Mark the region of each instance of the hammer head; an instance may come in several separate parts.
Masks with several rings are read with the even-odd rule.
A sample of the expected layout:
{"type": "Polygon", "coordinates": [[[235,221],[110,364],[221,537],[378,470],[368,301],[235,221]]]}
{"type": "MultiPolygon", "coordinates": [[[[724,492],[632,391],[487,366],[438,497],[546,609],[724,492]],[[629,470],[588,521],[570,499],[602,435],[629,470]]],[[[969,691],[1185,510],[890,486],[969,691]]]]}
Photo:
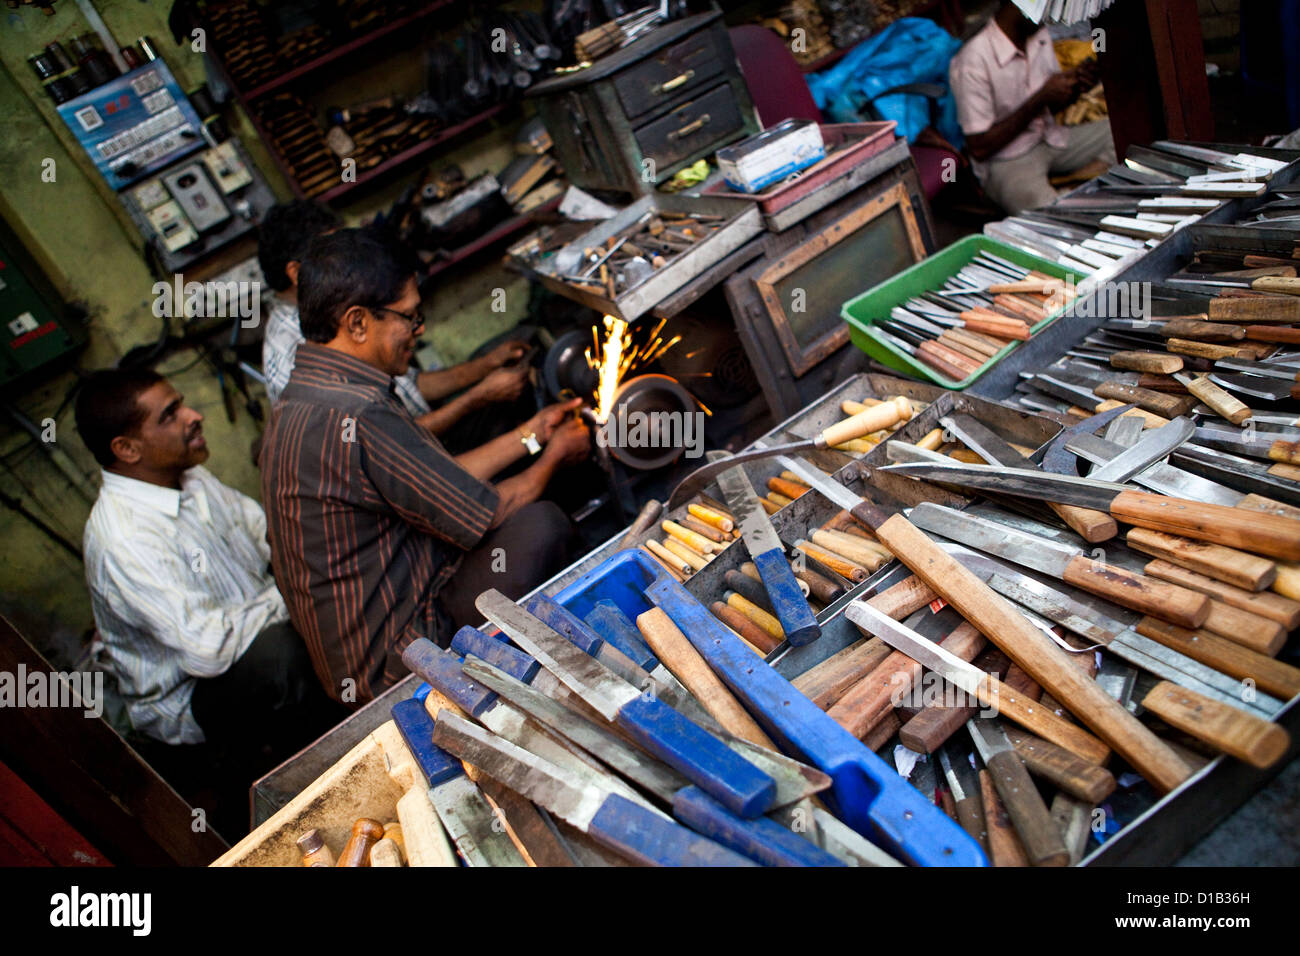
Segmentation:
{"type": "Polygon", "coordinates": [[[1096,414],[1062,430],[1052,441],[1044,453],[1040,467],[1044,471],[1065,475],[1077,476],[1077,456],[1066,449],[1066,444],[1079,435],[1092,434],[1136,406],[1127,404],[1096,414]]]}

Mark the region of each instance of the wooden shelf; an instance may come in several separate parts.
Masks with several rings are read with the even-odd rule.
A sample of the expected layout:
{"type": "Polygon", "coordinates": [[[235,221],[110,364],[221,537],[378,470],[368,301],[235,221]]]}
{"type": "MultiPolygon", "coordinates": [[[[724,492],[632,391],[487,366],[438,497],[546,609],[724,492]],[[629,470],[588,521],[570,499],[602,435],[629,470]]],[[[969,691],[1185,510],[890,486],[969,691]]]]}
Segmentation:
{"type": "Polygon", "coordinates": [[[563,196],[559,196],[528,212],[520,214],[502,222],[476,239],[454,250],[446,258],[436,259],[430,263],[425,273],[426,278],[432,277],[447,269],[525,228],[533,222],[536,214],[557,208],[563,196]]]}
{"type": "Polygon", "coordinates": [[[430,137],[389,158],[358,175],[355,181],[342,183],[313,197],[318,201],[329,202],[347,194],[357,188],[386,174],[395,168],[429,152],[439,145],[499,115],[515,104],[507,103],[494,106],[455,125],[438,130],[430,137]]]}
{"type": "Polygon", "coordinates": [[[450,4],[453,0],[435,0],[420,9],[337,47],[243,93],[243,98],[250,102],[282,88],[342,58],[350,55],[393,34],[450,4]]]}

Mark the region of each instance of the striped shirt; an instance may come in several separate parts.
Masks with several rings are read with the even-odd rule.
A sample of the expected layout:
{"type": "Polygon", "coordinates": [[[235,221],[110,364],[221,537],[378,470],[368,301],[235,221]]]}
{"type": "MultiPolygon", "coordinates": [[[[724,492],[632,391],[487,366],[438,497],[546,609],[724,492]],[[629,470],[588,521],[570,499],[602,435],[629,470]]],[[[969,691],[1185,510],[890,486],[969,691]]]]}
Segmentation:
{"type": "MultiPolygon", "coordinates": [[[[262,367],[268,398],[272,406],[278,403],[293,371],[297,348],[305,339],[301,330],[299,312],[295,306],[277,298],[268,320],[264,334],[262,354],[262,367]]],[[[418,385],[418,371],[413,365],[404,375],[395,379],[398,397],[413,418],[429,413],[431,407],[420,391],[418,385]]]]}
{"type": "Polygon", "coordinates": [[[104,647],[105,663],[116,677],[134,729],[172,744],[203,742],[204,736],[189,708],[196,679],[220,676],[240,657],[264,628],[287,620],[287,608],[270,574],[265,515],[255,501],[221,483],[200,465],[183,473],[180,491],[104,471],[102,486],[84,531],[85,567],[96,625],[104,647]]]}
{"type": "Polygon", "coordinates": [[[292,623],[305,640],[317,673],[328,694],[345,703],[364,703],[408,673],[400,654],[415,637],[450,637],[451,622],[436,599],[466,552],[475,546],[489,529],[499,501],[496,490],[463,470],[430,433],[417,424],[396,399],[393,378],[362,361],[322,345],[306,341],[299,346],[294,371],[265,433],[260,460],[274,571],[286,598],[292,623]]]}

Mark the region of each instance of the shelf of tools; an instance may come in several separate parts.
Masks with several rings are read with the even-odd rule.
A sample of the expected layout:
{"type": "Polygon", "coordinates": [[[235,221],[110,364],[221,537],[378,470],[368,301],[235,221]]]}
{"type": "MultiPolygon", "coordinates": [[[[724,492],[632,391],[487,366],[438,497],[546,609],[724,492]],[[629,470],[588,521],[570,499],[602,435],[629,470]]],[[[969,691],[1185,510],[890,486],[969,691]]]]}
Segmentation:
{"type": "MultiPolygon", "coordinates": [[[[477,787],[515,807],[514,841],[533,861],[608,862],[610,841],[638,860],[623,828],[571,820],[560,848],[534,821],[554,809],[534,786],[553,772],[500,744],[509,708],[518,706],[573,744],[578,736],[629,779],[642,784],[684,823],[752,859],[884,865],[888,859],[924,864],[980,861],[976,846],[995,864],[1164,864],[1176,859],[1284,764],[1300,726],[1300,671],[1286,660],[1300,616],[1300,525],[1289,473],[1258,399],[1253,435],[1208,436],[1207,455],[1183,444],[1196,424],[1122,406],[1086,416],[986,400],[1014,397],[1017,373],[1055,360],[1110,317],[1104,288],[1083,291],[1080,312],[1024,344],[1001,396],[990,376],[965,393],[883,376],[859,376],[830,391],[750,447],[783,445],[786,455],[745,461],[746,488],[731,477],[692,482],[515,607],[488,596],[479,607],[502,634],[464,629],[447,653],[424,647],[410,661],[435,689],[408,678],[256,787],[271,818],[222,862],[296,861],[298,835],[315,828],[342,846],[359,802],[339,792],[354,765],[371,766],[374,813],[383,817],[419,783],[448,780],[419,750],[427,736],[476,767],[477,787]],[[792,803],[819,791],[829,810],[815,817],[819,856],[791,848],[754,820],[760,796],[721,815],[705,801],[654,788],[689,780],[721,800],[741,777],[710,776],[688,760],[667,770],[663,748],[624,750],[543,699],[575,690],[553,659],[558,633],[634,684],[644,679],[699,723],[746,739],[730,749],[763,767],[792,803]],[[1079,457],[1102,463],[1089,484],[1052,476],[1077,471],[1079,457]],[[443,693],[479,719],[481,728],[454,716],[443,693]],[[466,698],[466,680],[502,695],[466,698]],[[996,699],[999,720],[981,716],[996,699]],[[771,744],[785,757],[755,754],[771,744]]],[[[1264,261],[1295,258],[1295,233],[1218,221],[1252,220],[1258,202],[1285,202],[1294,163],[1272,175],[1270,197],[1220,206],[1200,225],[1183,227],[1112,278],[1117,282],[1158,280],[1171,288],[1183,331],[1201,332],[1238,306],[1240,282],[1292,278],[1264,261]],[[1186,290],[1216,272],[1229,291],[1193,300],[1205,312],[1187,313],[1186,290]],[[1234,265],[1284,274],[1236,276],[1234,265]]],[[[1201,355],[1166,351],[1164,355],[1231,385],[1233,375],[1282,380],[1295,370],[1272,354],[1201,355]]],[[[1255,309],[1242,327],[1267,326],[1251,343],[1287,345],[1295,299],[1275,298],[1271,322],[1255,309]]],[[[1149,330],[1142,342],[1091,343],[1095,353],[1154,351],[1149,330]]],[[[623,794],[627,784],[606,773],[597,789],[623,794]]],[[[1191,408],[1215,432],[1217,416],[1191,408]]],[[[616,706],[605,716],[633,721],[616,706]]]]}

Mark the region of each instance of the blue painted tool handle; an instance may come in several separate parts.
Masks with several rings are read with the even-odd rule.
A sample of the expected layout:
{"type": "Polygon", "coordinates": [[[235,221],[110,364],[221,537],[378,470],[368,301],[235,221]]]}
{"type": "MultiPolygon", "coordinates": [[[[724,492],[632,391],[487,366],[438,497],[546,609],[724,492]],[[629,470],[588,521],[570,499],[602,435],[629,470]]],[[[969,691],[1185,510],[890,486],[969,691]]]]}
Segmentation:
{"type": "Polygon", "coordinates": [[[426,638],[419,638],[411,643],[403,652],[402,659],[408,668],[469,714],[477,716],[497,699],[495,692],[467,678],[462,672],[459,658],[454,652],[441,649],[426,638]]]}
{"type": "Polygon", "coordinates": [[[785,634],[786,640],[793,646],[800,646],[811,642],[820,636],[820,629],[815,617],[782,550],[775,549],[752,556],[776,616],[785,634]]]}
{"type": "Polygon", "coordinates": [[[395,723],[425,778],[429,787],[433,787],[463,774],[463,767],[460,761],[433,743],[432,739],[435,723],[419,700],[409,699],[395,704],[392,709],[392,715],[395,723]]]}
{"type": "Polygon", "coordinates": [[[735,867],[754,866],[753,861],[677,824],[667,821],[643,807],[616,794],[611,794],[605,800],[587,827],[588,835],[614,850],[643,865],[673,867],[735,867]]]}
{"type": "Polygon", "coordinates": [[[775,798],[775,782],[771,777],[724,745],[720,740],[657,699],[642,695],[625,704],[618,713],[616,720],[639,745],[668,764],[739,816],[750,819],[771,810],[775,798]]]}
{"type": "Polygon", "coordinates": [[[593,632],[582,620],[563,606],[543,595],[536,595],[527,602],[525,609],[531,614],[549,626],[587,654],[595,656],[602,643],[601,637],[593,632]]]}
{"type": "MultiPolygon", "coordinates": [[[[676,818],[696,831],[743,855],[767,866],[803,866],[836,867],[844,865],[840,860],[779,823],[766,817],[748,820],[736,816],[697,787],[683,787],[674,795],[672,809],[676,818]]],[[[809,819],[808,825],[813,828],[816,824],[809,819]]]]}
{"type": "Polygon", "coordinates": [[[466,626],[458,630],[451,643],[451,650],[462,656],[473,655],[522,682],[529,684],[540,668],[540,663],[529,655],[500,639],[488,636],[474,627],[466,626]]]}
{"type": "Polygon", "coordinates": [[[643,640],[636,626],[613,601],[603,599],[596,602],[591,612],[584,619],[594,632],[623,653],[639,667],[648,672],[653,670],[660,662],[643,640]]]}
{"type": "Polygon", "coordinates": [[[924,866],[988,866],[988,861],[977,842],[923,795],[769,666],[755,666],[753,653],[677,581],[658,571],[649,555],[634,557],[652,583],[645,588],[646,596],[665,611],[744,706],[755,716],[784,752],[801,758],[833,777],[833,788],[822,795],[841,820],[901,859],[924,866]]]}

